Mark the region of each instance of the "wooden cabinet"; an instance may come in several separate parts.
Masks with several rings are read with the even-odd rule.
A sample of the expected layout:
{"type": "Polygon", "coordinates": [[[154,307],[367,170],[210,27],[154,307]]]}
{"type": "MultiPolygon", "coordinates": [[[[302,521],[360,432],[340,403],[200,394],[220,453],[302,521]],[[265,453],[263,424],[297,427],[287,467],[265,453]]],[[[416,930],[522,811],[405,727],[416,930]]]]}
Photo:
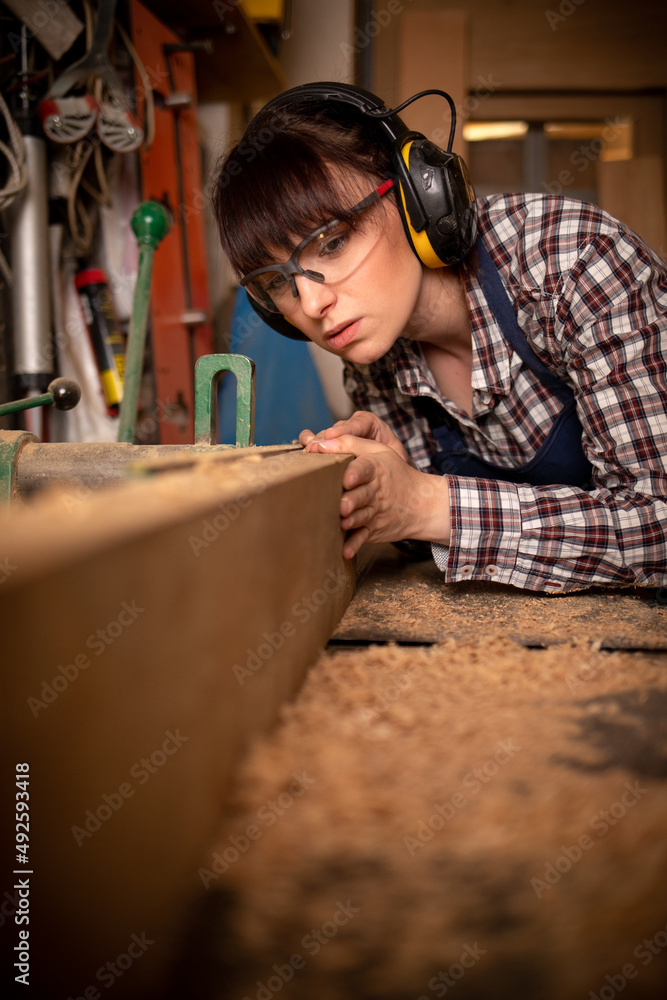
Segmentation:
{"type": "Polygon", "coordinates": [[[196,76],[199,98],[202,102],[225,101],[240,101],[247,102],[269,98],[287,87],[283,70],[265,42],[260,32],[246,14],[239,0],[196,0],[185,5],[179,0],[148,0],[146,6],[186,41],[209,42],[210,52],[198,51],[196,59],[196,76]]]}

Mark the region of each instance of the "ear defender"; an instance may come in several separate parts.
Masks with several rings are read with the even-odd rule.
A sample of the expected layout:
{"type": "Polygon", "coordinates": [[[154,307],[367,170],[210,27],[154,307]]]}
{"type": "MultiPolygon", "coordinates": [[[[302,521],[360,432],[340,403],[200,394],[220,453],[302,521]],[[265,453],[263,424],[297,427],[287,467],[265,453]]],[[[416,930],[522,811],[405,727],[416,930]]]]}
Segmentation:
{"type": "Polygon", "coordinates": [[[472,249],[477,235],[477,211],[474,191],[465,161],[451,150],[456,130],[456,109],[451,96],[442,90],[421,91],[394,109],[387,109],[380,98],[365,90],[346,84],[324,82],[301,85],[277,96],[267,106],[277,107],[312,101],[320,104],[330,102],[351,106],[369,123],[374,123],[378,141],[386,140],[391,150],[391,176],[397,188],[397,203],[408,242],[419,259],[426,267],[433,268],[460,263],[472,249]],[[397,113],[418,99],[428,95],[437,95],[445,98],[450,106],[451,123],[447,149],[443,150],[420,133],[409,130],[397,113]]]}
{"type": "Polygon", "coordinates": [[[400,155],[406,167],[422,210],[416,226],[406,200],[403,183],[399,181],[403,225],[409,242],[420,261],[429,268],[458,264],[465,258],[475,242],[477,231],[477,217],[474,191],[465,162],[456,154],[442,150],[419,133],[413,133],[411,138],[401,146],[400,155]]]}

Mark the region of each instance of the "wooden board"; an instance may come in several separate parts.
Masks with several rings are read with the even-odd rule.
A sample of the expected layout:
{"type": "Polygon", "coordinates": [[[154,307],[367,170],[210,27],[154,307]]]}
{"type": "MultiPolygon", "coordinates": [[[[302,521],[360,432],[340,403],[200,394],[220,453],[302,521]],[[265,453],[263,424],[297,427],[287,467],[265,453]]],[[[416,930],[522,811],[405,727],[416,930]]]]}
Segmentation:
{"type": "MultiPolygon", "coordinates": [[[[133,959],[114,986],[114,996],[149,997],[165,972],[176,933],[184,918],[230,782],[249,737],[270,727],[329,637],[353,591],[353,566],[343,561],[337,509],[346,460],[277,449],[255,449],[200,464],[194,471],[142,477],[123,486],[82,495],[79,487],[64,489],[0,520],[2,647],[1,747],[6,803],[15,801],[15,764],[29,765],[31,906],[32,984],[43,981],[32,997],[105,995],[110,973],[105,964],[127,954],[133,959]]],[[[14,858],[14,823],[4,825],[3,859],[14,858]]],[[[10,893],[2,916],[11,918],[18,903],[10,893]]],[[[8,934],[18,943],[18,927],[8,921],[8,934]]]]}
{"type": "Polygon", "coordinates": [[[571,642],[588,642],[602,649],[633,649],[667,651],[667,593],[663,591],[657,596],[654,589],[593,589],[555,597],[498,584],[476,582],[447,584],[432,560],[417,562],[407,559],[390,546],[369,546],[366,555],[368,571],[332,639],[333,643],[343,644],[394,641],[408,644],[437,643],[449,638],[465,639],[472,635],[481,638],[502,634],[526,647],[546,647],[571,642]]]}

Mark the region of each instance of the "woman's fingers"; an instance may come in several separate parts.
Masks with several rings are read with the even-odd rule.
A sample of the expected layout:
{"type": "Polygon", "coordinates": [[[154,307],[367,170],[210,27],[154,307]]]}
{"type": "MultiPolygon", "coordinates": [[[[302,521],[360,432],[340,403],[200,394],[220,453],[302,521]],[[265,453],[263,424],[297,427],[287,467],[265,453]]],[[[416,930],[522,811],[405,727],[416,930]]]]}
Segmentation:
{"type": "Polygon", "coordinates": [[[363,527],[359,529],[349,532],[345,540],[343,548],[343,558],[350,559],[354,557],[365,542],[368,541],[370,534],[370,528],[363,527]]]}
{"type": "MultiPolygon", "coordinates": [[[[363,437],[346,432],[327,438],[304,431],[302,435],[307,451],[355,456],[344,470],[342,482],[343,489],[339,509],[341,528],[347,532],[343,551],[345,558],[351,558],[365,542],[399,541],[403,538],[415,538],[449,544],[450,527],[448,486],[445,477],[432,476],[417,470],[397,449],[373,438],[363,437]]],[[[361,413],[360,419],[351,426],[358,430],[371,427],[361,413]]],[[[343,423],[349,431],[349,422],[341,422],[341,430],[343,423]]]]}
{"type": "Polygon", "coordinates": [[[330,452],[334,451],[356,453],[355,449],[349,447],[349,439],[353,438],[385,445],[393,449],[403,460],[408,461],[407,454],[401,442],[387,424],[374,414],[367,411],[357,411],[349,418],[337,422],[332,426],[314,434],[309,430],[303,430],[299,436],[300,443],[310,451],[330,452]],[[333,443],[341,441],[345,439],[346,447],[335,447],[333,443]]]}

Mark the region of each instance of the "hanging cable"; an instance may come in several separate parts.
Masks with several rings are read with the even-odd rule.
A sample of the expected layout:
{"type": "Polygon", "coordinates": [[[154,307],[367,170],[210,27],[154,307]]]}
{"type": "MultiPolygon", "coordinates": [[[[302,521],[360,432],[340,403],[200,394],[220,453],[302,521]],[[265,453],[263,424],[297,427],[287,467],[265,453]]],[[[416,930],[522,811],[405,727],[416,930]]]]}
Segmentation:
{"type": "MultiPolygon", "coordinates": [[[[22,133],[12,116],[2,94],[0,92],[0,111],[5,122],[8,134],[8,144],[0,140],[0,152],[7,160],[9,167],[9,177],[6,184],[0,191],[0,211],[7,209],[25,187],[28,181],[25,147],[22,133]]],[[[11,269],[1,249],[0,251],[0,271],[10,287],[13,283],[11,269]]]]}
{"type": "Polygon", "coordinates": [[[148,150],[154,141],[155,130],[155,108],[152,87],[148,75],[137,51],[131,39],[121,23],[116,19],[116,26],[140,76],[144,93],[145,108],[144,113],[144,141],[141,148],[148,150]]]}

